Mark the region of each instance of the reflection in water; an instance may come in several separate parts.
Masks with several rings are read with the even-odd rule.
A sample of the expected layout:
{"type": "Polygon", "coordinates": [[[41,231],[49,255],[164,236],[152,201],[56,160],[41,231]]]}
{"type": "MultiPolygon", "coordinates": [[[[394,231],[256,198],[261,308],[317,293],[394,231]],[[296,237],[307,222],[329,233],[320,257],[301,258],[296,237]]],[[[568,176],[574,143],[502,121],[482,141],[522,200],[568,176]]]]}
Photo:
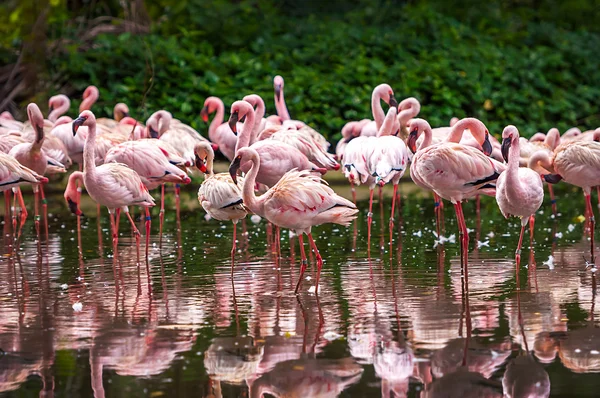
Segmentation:
{"type": "MultiPolygon", "coordinates": [[[[0,349],[0,391],[15,391],[44,396],[161,396],[334,397],[339,395],[396,397],[413,396],[547,396],[551,389],[564,392],[571,383],[587,386],[582,374],[600,371],[599,307],[595,275],[585,269],[582,253],[590,251],[583,225],[569,226],[570,221],[537,219],[536,242],[544,242],[528,253],[528,261],[515,271],[512,249],[514,224],[491,223],[484,213],[479,220],[466,220],[477,240],[486,239],[490,246],[472,244],[466,269],[457,241],[441,239],[445,226],[434,219],[431,200],[404,199],[396,222],[390,230],[388,208],[374,219],[373,238],[383,248],[366,253],[366,217],[359,217],[348,230],[331,226],[316,229],[325,262],[318,297],[306,289],[297,296],[292,293],[299,273],[298,240],[284,231],[279,255],[266,244],[267,225],[248,223],[240,234],[239,257],[231,280],[229,249],[230,226],[204,220],[202,213],[188,210],[196,199],[183,193],[180,221],[176,212],[167,212],[161,246],[157,235],[150,238],[147,261],[142,256],[138,264],[134,235],[124,231],[119,238],[118,255],[114,255],[107,221],[82,219],[79,235],[76,220],[51,209],[48,239],[36,236],[33,225],[26,225],[22,240],[15,242],[6,223],[0,262],[0,349]],[[556,239],[559,232],[570,235],[569,241],[556,239]]],[[[483,198],[482,213],[488,211],[483,198]]],[[[315,269],[306,271],[314,279],[315,269]]]]}

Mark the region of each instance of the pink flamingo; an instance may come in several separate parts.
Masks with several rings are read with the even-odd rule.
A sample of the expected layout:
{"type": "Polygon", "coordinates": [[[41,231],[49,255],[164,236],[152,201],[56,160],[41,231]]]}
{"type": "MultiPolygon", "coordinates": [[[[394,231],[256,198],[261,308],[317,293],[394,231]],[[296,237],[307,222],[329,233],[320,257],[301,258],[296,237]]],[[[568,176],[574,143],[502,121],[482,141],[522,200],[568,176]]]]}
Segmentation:
{"type": "Polygon", "coordinates": [[[529,159],[529,167],[535,169],[541,166],[549,173],[544,175],[545,181],[552,184],[558,183],[561,179],[568,183],[582,188],[583,190],[586,202],[586,210],[589,215],[591,242],[591,252],[592,262],[594,262],[594,234],[595,222],[593,210],[591,203],[591,188],[600,185],[600,142],[592,141],[569,141],[559,145],[551,155],[545,151],[539,151],[533,154],[529,159]]]}
{"type": "Polygon", "coordinates": [[[307,264],[306,256],[304,250],[302,234],[307,234],[312,248],[315,254],[318,268],[315,284],[315,291],[318,292],[318,285],[323,262],[311,233],[311,227],[325,223],[334,223],[347,226],[355,219],[358,211],[355,205],[348,200],[339,196],[317,176],[311,175],[307,170],[292,170],[284,174],[279,181],[265,193],[257,198],[254,193],[254,187],[262,164],[259,153],[252,147],[238,149],[229,171],[232,179],[237,184],[237,172],[245,161],[251,163],[242,192],[243,203],[250,211],[263,217],[280,228],[287,228],[293,230],[298,234],[302,256],[302,264],[300,274],[295,292],[299,290],[307,264]]]}
{"type": "MultiPolygon", "coordinates": [[[[221,99],[217,97],[208,97],[205,101],[201,112],[201,116],[204,122],[208,122],[210,114],[216,112],[215,116],[209,126],[208,134],[210,141],[216,144],[223,155],[230,161],[233,159],[237,142],[237,135],[232,131],[227,122],[223,123],[225,110],[224,105],[221,99]]],[[[239,124],[238,129],[241,129],[241,124],[239,124]]],[[[263,103],[263,115],[264,113],[264,101],[263,103]]]]}
{"type": "Polygon", "coordinates": [[[395,107],[399,107],[394,95],[393,91],[390,85],[384,83],[375,87],[372,93],[371,104],[372,112],[374,120],[364,125],[361,131],[361,135],[368,136],[376,136],[382,125],[386,116],[381,105],[381,99],[390,106],[395,107]]]}
{"type": "Polygon", "coordinates": [[[69,178],[69,184],[65,193],[65,198],[69,202],[75,190],[75,197],[78,198],[75,186],[75,180],[82,180],[90,197],[99,204],[108,207],[113,235],[113,243],[116,247],[118,239],[118,222],[115,222],[114,215],[116,210],[117,220],[121,209],[125,212],[132,226],[136,239],[137,250],[139,256],[140,234],[127,208],[132,205],[147,207],[155,206],[154,200],[143,183],[139,175],[133,170],[123,164],[115,163],[107,163],[96,167],[95,158],[96,121],[94,114],[87,110],[81,113],[78,118],[73,121],[72,125],[73,135],[77,134],[78,129],[83,125],[88,128],[83,157],[84,165],[84,172],[76,172],[69,178]]]}
{"type": "Polygon", "coordinates": [[[539,209],[543,201],[544,194],[543,189],[543,185],[539,175],[534,170],[523,167],[519,167],[520,151],[520,138],[518,130],[515,126],[509,125],[503,131],[502,153],[504,158],[508,165],[505,171],[501,173],[496,182],[496,200],[501,211],[505,218],[511,216],[518,216],[521,220],[521,229],[518,246],[516,252],[516,262],[518,267],[520,260],[521,249],[524,232],[526,226],[529,220],[531,240],[533,237],[533,232],[535,212],[539,209]]]}
{"type": "MultiPolygon", "coordinates": [[[[241,190],[228,173],[221,173],[215,174],[213,170],[214,152],[209,143],[201,143],[197,145],[196,153],[198,157],[197,162],[197,167],[206,171],[206,177],[198,191],[198,200],[204,209],[211,217],[220,221],[232,221],[234,226],[233,237],[233,242],[231,251],[232,263],[231,271],[233,276],[233,259],[235,255],[236,247],[236,229],[238,221],[246,217],[247,213],[246,209],[243,203],[241,190]]],[[[240,178],[239,181],[243,187],[244,180],[240,178]]]]}
{"type": "Polygon", "coordinates": [[[253,134],[254,141],[250,141],[252,145],[256,140],[256,137],[258,137],[259,133],[265,129],[268,119],[264,118],[265,112],[266,107],[264,101],[260,95],[254,94],[249,94],[241,99],[251,104],[255,109],[255,123],[254,127],[253,134]]]}
{"type": "Polygon", "coordinates": [[[65,95],[60,94],[51,97],[48,102],[49,109],[48,120],[54,123],[58,120],[60,116],[65,114],[70,108],[70,99],[65,95]]]}
{"type": "MultiPolygon", "coordinates": [[[[114,147],[107,152],[104,163],[119,163],[124,164],[129,167],[137,173],[148,190],[153,190],[165,183],[188,184],[192,181],[185,172],[180,168],[170,163],[168,154],[151,140],[140,140],[122,143],[114,147]]],[[[145,226],[146,230],[146,251],[148,249],[151,221],[149,207],[145,207],[146,217],[145,226]]],[[[161,198],[161,203],[164,204],[164,198],[161,198]]]]}
{"type": "MultiPolygon", "coordinates": [[[[0,152],[0,191],[5,192],[5,199],[9,202],[9,198],[7,194],[12,188],[16,188],[24,184],[40,184],[47,183],[48,179],[40,175],[34,171],[20,164],[13,156],[0,152]]],[[[19,196],[21,209],[25,212],[25,218],[26,214],[25,205],[22,199],[22,196],[19,196]]],[[[5,215],[6,218],[9,215],[5,215]]]]}
{"type": "Polygon", "coordinates": [[[341,131],[342,137],[336,146],[336,156],[339,161],[343,161],[343,156],[346,147],[349,142],[353,139],[359,136],[362,129],[366,124],[371,121],[368,119],[364,119],[360,121],[352,121],[345,124],[341,131]]]}
{"type": "MultiPolygon", "coordinates": [[[[392,135],[396,120],[397,111],[395,107],[390,107],[380,130],[377,136],[373,141],[372,148],[369,152],[367,158],[369,174],[375,177],[375,183],[381,186],[390,182],[393,184],[393,192],[390,225],[393,225],[394,212],[399,182],[406,170],[409,160],[409,152],[403,140],[396,136],[392,135]]],[[[373,191],[371,190],[370,212],[371,213],[373,191]]],[[[370,224],[372,221],[372,215],[369,219],[370,224]]]]}
{"type": "MultiPolygon", "coordinates": [[[[257,142],[251,146],[258,152],[262,160],[257,171],[257,181],[269,187],[274,186],[285,173],[293,169],[315,171],[315,172],[326,173],[325,169],[319,167],[307,159],[305,155],[297,149],[287,144],[273,140],[266,140],[257,142]]],[[[237,154],[240,149],[249,146],[254,124],[254,110],[250,104],[245,101],[235,101],[231,108],[231,115],[229,120],[229,124],[233,131],[237,132],[237,121],[241,120],[245,117],[242,130],[239,135],[235,153],[237,159],[237,154]]],[[[251,164],[250,160],[241,164],[241,170],[247,172],[250,170],[251,164]]]]}
{"type": "Polygon", "coordinates": [[[481,193],[491,196],[495,196],[495,183],[500,173],[506,169],[504,165],[488,157],[492,149],[489,139],[488,130],[482,122],[473,118],[465,118],[455,124],[446,141],[431,145],[432,139],[432,131],[428,123],[422,119],[413,119],[410,125],[409,145],[415,142],[421,132],[425,133],[425,138],[413,157],[410,170],[413,181],[421,187],[431,190],[440,197],[450,201],[454,204],[465,255],[468,248],[469,237],[462,209],[462,201],[481,193]],[[483,149],[483,152],[470,146],[459,144],[463,131],[468,128],[483,149]]]}
{"type": "Polygon", "coordinates": [[[291,118],[286,105],[284,97],[284,79],[279,75],[275,76],[273,81],[274,85],[274,99],[277,115],[281,117],[282,120],[290,120],[291,118]]]}
{"type": "Polygon", "coordinates": [[[404,140],[408,137],[408,121],[413,118],[414,118],[419,114],[421,106],[419,101],[413,97],[409,97],[399,102],[398,107],[397,124],[400,128],[401,136],[404,140]]]}
{"type": "MultiPolygon", "coordinates": [[[[57,163],[48,157],[42,147],[44,140],[44,133],[43,126],[44,120],[41,112],[38,106],[34,103],[30,103],[27,108],[28,118],[35,132],[35,137],[33,142],[19,144],[15,146],[10,150],[9,155],[13,156],[20,163],[40,175],[45,175],[47,166],[50,162],[62,172],[66,172],[62,164],[57,163]]],[[[37,232],[39,233],[40,217],[38,208],[40,188],[45,212],[47,211],[45,197],[42,187],[34,184],[33,188],[34,192],[35,216],[34,220],[37,232]]],[[[26,209],[22,206],[21,220],[19,230],[19,236],[23,227],[27,214],[26,209]]],[[[21,203],[24,202],[20,188],[15,188],[15,203],[17,195],[21,203]]],[[[13,224],[16,224],[16,213],[13,219],[13,224]]]]}

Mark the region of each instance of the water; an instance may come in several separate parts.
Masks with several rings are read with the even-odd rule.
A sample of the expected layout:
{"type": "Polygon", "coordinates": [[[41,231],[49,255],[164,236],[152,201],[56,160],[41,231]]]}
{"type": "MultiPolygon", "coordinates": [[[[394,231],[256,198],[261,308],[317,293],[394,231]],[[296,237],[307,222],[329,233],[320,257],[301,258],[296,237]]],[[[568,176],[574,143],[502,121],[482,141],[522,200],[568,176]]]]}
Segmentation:
{"type": "MultiPolygon", "coordinates": [[[[560,216],[553,220],[548,202],[537,217],[534,250],[525,244],[517,281],[514,258],[519,227],[516,220],[504,221],[492,198],[482,198],[479,222],[472,202],[464,206],[471,239],[467,287],[462,269],[453,209],[447,205],[441,234],[447,239],[437,239],[432,199],[409,183],[402,185],[401,218],[396,217],[390,250],[388,221],[391,188],[386,187],[383,214],[376,200],[371,250],[368,256],[366,231],[367,191],[359,190],[361,212],[356,224],[348,228],[328,224],[312,231],[325,262],[318,296],[311,292],[315,269],[308,270],[299,295],[292,294],[300,266],[298,238],[281,231],[281,257],[277,257],[268,243],[266,222],[239,224],[233,284],[230,274],[232,224],[206,220],[191,188],[182,191],[180,222],[176,218],[172,196],[167,203],[165,233],[159,245],[158,217],[154,218],[148,261],[139,265],[130,228],[122,218],[118,255],[113,254],[106,212],[98,226],[94,204],[83,202],[85,218],[78,238],[76,218],[69,214],[60,194],[50,195],[49,239],[38,241],[31,216],[17,251],[6,224],[2,249],[0,291],[0,389],[2,396],[129,397],[182,397],[295,396],[349,397],[396,396],[502,396],[502,379],[510,363],[524,363],[513,371],[535,388],[534,370],[548,375],[553,396],[596,396],[600,385],[600,336],[595,276],[585,269],[584,255],[589,260],[589,240],[581,216],[585,207],[581,192],[565,185],[558,191],[560,216]]],[[[349,197],[346,185],[334,188],[349,197]]]]}

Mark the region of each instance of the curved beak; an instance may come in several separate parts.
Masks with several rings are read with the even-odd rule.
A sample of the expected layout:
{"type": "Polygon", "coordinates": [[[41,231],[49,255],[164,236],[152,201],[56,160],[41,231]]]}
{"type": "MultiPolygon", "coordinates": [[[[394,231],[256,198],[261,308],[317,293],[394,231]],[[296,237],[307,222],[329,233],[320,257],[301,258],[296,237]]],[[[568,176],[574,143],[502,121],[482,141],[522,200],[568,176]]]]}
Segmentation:
{"type": "Polygon", "coordinates": [[[159,132],[152,127],[153,126],[148,126],[150,135],[151,139],[152,138],[158,139],[159,137],[159,132]]]}
{"type": "Polygon", "coordinates": [[[275,94],[277,101],[279,101],[281,97],[281,91],[282,87],[281,84],[276,84],[274,88],[275,94]]]}
{"type": "Polygon", "coordinates": [[[391,95],[390,96],[389,105],[392,107],[398,108],[399,105],[393,94],[391,95]]]}
{"type": "Polygon", "coordinates": [[[239,120],[239,116],[237,111],[233,113],[232,113],[228,122],[229,126],[234,133],[235,134],[237,135],[237,123],[239,120]]]}
{"type": "Polygon", "coordinates": [[[511,146],[511,138],[504,138],[502,142],[501,150],[503,158],[506,161],[504,162],[508,162],[509,150],[511,146]]]}
{"type": "Polygon", "coordinates": [[[84,215],[78,207],[77,203],[72,200],[73,199],[66,197],[69,209],[71,212],[72,213],[78,216],[84,216],[84,215]]]}
{"type": "Polygon", "coordinates": [[[235,184],[237,184],[237,173],[240,167],[241,163],[241,156],[236,156],[232,162],[229,168],[229,172],[232,179],[235,184]]]}
{"type": "Polygon", "coordinates": [[[50,105],[48,111],[49,114],[53,112],[54,108],[52,105],[50,105]]]}
{"type": "Polygon", "coordinates": [[[122,112],[123,113],[123,117],[129,117],[130,116],[129,112],[124,112],[126,111],[122,112]]]}
{"type": "Polygon", "coordinates": [[[493,148],[489,139],[489,134],[486,130],[485,137],[485,139],[483,144],[482,145],[483,153],[487,156],[489,156],[492,152],[493,148]]]}
{"type": "Polygon", "coordinates": [[[74,120],[73,119],[72,126],[73,136],[75,136],[78,129],[86,120],[87,119],[83,117],[79,117],[74,120]]]}
{"type": "Polygon", "coordinates": [[[206,173],[207,171],[206,165],[205,164],[203,160],[196,154],[195,157],[195,165],[201,172],[206,173]]]}
{"type": "Polygon", "coordinates": [[[416,129],[412,131],[411,131],[407,140],[407,145],[411,152],[416,153],[417,147],[416,149],[416,144],[418,137],[418,130],[416,129]]]}
{"type": "Polygon", "coordinates": [[[204,106],[201,111],[200,113],[201,119],[202,117],[203,122],[207,123],[209,119],[208,107],[206,106],[204,106]]]}

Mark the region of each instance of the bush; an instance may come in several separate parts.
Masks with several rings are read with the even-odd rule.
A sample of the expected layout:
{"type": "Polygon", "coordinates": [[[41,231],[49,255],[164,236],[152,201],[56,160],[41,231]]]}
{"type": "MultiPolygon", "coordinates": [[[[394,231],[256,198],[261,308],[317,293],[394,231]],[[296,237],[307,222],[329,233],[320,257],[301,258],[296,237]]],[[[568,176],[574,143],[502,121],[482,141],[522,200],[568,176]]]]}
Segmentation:
{"type": "Polygon", "coordinates": [[[207,130],[198,117],[204,100],[209,94],[221,97],[227,105],[252,92],[260,94],[267,104],[268,114],[274,113],[272,79],[278,73],[286,80],[286,99],[292,117],[308,122],[333,140],[338,139],[340,129],[346,121],[370,116],[370,92],[380,82],[389,82],[399,98],[416,96],[423,104],[421,114],[434,126],[446,125],[452,116],[473,116],[481,119],[497,137],[506,124],[515,124],[525,136],[557,126],[561,130],[574,126],[590,128],[600,125],[596,100],[600,95],[600,72],[595,61],[600,35],[589,31],[563,30],[564,22],[538,22],[517,17],[510,20],[502,18],[505,9],[493,2],[479,14],[480,24],[471,12],[463,23],[444,11],[443,1],[404,5],[396,2],[360,2],[358,7],[349,8],[346,2],[334,1],[344,13],[316,12],[319,2],[309,2],[308,11],[302,13],[296,8],[285,11],[284,2],[258,0],[220,1],[189,0],[176,3],[164,0],[147,9],[155,22],[150,35],[100,35],[86,52],[78,52],[75,45],[48,60],[47,96],[63,89],[68,82],[78,94],[90,83],[100,87],[101,98],[94,111],[111,115],[113,103],[126,101],[135,116],[144,119],[153,111],[164,108],[203,131],[207,130]],[[490,6],[499,12],[483,18],[481,13],[490,11],[490,6]]]}

